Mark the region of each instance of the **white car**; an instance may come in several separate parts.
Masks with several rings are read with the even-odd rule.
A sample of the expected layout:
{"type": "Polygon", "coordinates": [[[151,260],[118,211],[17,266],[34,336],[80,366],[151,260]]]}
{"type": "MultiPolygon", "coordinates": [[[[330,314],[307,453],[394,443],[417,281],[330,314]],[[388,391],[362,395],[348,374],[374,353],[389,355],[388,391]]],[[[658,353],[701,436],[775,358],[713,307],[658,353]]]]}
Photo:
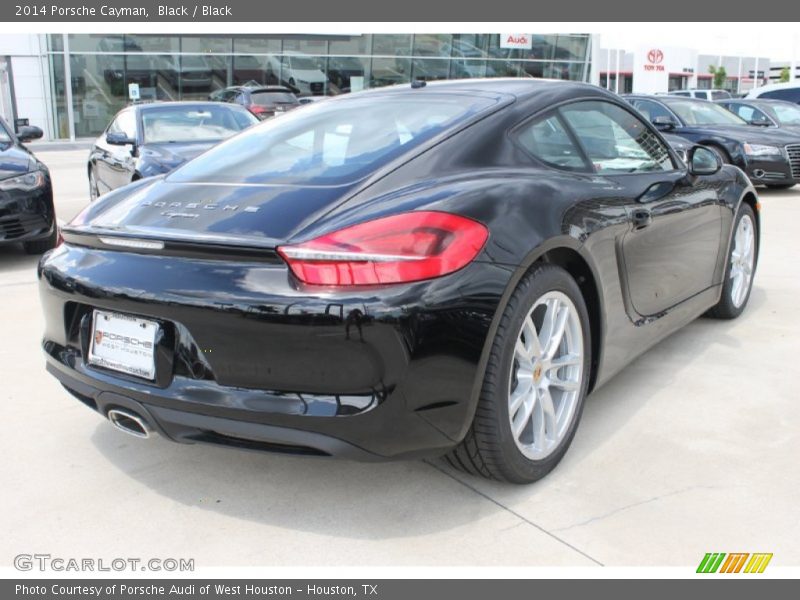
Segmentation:
{"type": "Polygon", "coordinates": [[[800,104],[800,82],[784,82],[786,83],[771,84],[753,89],[747,94],[746,98],[751,99],[759,98],[762,99],[768,99],[788,101],[796,104],[800,104]]]}
{"type": "Polygon", "coordinates": [[[279,82],[294,89],[297,95],[323,95],[326,91],[327,77],[314,58],[300,53],[287,53],[279,56],[267,56],[267,67],[268,77],[275,76],[279,82]]]}
{"type": "Polygon", "coordinates": [[[714,101],[728,99],[732,98],[732,94],[728,90],[714,89],[690,89],[688,90],[678,90],[669,92],[668,95],[688,97],[714,101]]]}

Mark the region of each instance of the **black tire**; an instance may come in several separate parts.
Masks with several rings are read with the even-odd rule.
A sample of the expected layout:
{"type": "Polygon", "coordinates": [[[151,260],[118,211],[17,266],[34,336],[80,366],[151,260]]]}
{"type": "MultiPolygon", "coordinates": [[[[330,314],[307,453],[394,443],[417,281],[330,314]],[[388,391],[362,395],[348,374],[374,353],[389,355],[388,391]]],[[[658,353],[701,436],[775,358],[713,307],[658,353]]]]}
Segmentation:
{"type": "Polygon", "coordinates": [[[770,189],[780,190],[784,190],[789,189],[793,187],[797,184],[791,183],[793,184],[767,184],[766,187],[770,189]]]}
{"type": "Polygon", "coordinates": [[[468,473],[498,480],[522,484],[534,482],[548,474],[559,462],[569,447],[580,419],[588,386],[591,360],[590,326],[587,308],[581,292],[575,280],[562,268],[552,265],[539,265],[523,277],[506,306],[494,338],[474,419],[464,440],[444,458],[450,465],[468,473]],[[515,344],[523,322],[538,299],[550,291],[560,291],[572,301],[578,313],[583,337],[584,360],[581,381],[572,420],[558,446],[542,460],[533,460],[522,454],[513,437],[509,420],[508,393],[515,344]]]}
{"type": "Polygon", "coordinates": [[[749,283],[749,287],[742,303],[738,307],[733,303],[732,293],[733,281],[730,275],[732,264],[731,258],[734,248],[734,243],[732,239],[726,260],[723,286],[719,302],[706,313],[709,317],[721,319],[732,319],[738,317],[744,310],[749,300],[758,260],[758,253],[760,241],[754,213],[749,204],[742,202],[739,208],[732,228],[733,238],[741,220],[746,215],[750,217],[754,227],[755,253],[752,276],[749,283]]]}
{"type": "Polygon", "coordinates": [[[726,150],[722,147],[711,144],[706,146],[709,149],[716,154],[722,163],[723,164],[732,164],[731,159],[726,150]]]}
{"type": "Polygon", "coordinates": [[[24,242],[23,247],[26,253],[30,255],[40,255],[51,249],[55,248],[58,241],[58,228],[54,224],[53,231],[49,237],[43,240],[24,242]]]}

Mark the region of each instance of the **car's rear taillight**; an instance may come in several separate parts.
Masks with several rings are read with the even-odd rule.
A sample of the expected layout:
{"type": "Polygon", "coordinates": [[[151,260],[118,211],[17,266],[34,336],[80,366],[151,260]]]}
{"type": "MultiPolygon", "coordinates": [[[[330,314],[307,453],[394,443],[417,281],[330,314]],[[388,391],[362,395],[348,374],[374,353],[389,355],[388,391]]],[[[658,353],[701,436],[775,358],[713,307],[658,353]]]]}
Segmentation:
{"type": "Polygon", "coordinates": [[[248,107],[252,114],[260,118],[265,118],[271,115],[272,111],[266,107],[254,104],[248,107]]]}
{"type": "Polygon", "coordinates": [[[339,286],[369,285],[403,283],[435,278],[458,270],[470,263],[478,254],[488,238],[488,230],[484,225],[471,219],[443,212],[418,211],[381,218],[342,229],[301,244],[282,246],[277,249],[297,278],[308,284],[339,286]]]}

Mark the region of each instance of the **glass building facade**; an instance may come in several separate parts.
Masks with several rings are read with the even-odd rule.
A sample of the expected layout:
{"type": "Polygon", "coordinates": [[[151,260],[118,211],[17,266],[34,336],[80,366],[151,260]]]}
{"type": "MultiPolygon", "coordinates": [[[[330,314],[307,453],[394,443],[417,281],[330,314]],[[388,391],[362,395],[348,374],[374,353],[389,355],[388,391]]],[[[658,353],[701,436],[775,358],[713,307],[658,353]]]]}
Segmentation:
{"type": "Polygon", "coordinates": [[[333,95],[421,79],[434,80],[474,77],[535,77],[589,81],[590,36],[586,34],[532,35],[532,49],[501,49],[499,34],[374,34],[343,36],[295,35],[180,35],[60,34],[47,37],[47,50],[52,86],[54,138],[91,138],[102,132],[112,116],[128,102],[128,84],[137,83],[141,100],[205,100],[216,90],[249,82],[290,85],[299,95],[333,95]]]}

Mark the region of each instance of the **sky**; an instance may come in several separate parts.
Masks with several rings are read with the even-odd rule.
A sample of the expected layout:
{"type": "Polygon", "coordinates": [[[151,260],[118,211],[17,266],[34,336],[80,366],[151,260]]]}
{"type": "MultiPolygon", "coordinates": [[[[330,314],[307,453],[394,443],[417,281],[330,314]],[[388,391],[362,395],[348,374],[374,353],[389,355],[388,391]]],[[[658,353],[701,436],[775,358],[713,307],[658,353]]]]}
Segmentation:
{"type": "Polygon", "coordinates": [[[775,60],[791,60],[793,54],[800,65],[800,23],[759,23],[751,24],[729,23],[683,23],[665,24],[627,23],[623,24],[607,23],[587,24],[588,30],[601,34],[601,47],[633,50],[640,46],[663,46],[684,47],[694,49],[703,54],[712,54],[752,56],[757,55],[775,60]]]}

